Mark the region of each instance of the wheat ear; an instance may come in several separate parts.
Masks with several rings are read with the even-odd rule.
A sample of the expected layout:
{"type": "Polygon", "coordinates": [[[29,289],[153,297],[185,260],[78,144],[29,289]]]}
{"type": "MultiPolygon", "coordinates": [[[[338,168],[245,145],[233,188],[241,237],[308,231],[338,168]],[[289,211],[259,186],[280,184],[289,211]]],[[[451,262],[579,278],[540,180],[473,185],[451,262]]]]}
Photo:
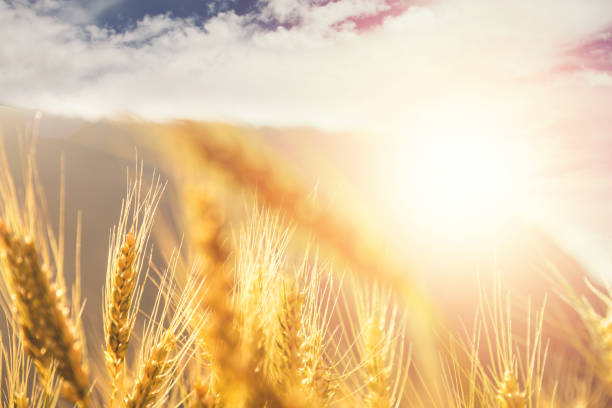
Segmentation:
{"type": "MultiPolygon", "coordinates": [[[[50,381],[46,384],[42,384],[32,375],[34,369],[32,360],[26,356],[23,344],[18,337],[18,328],[14,322],[10,322],[7,335],[9,342],[7,348],[0,340],[0,348],[3,362],[6,368],[6,377],[0,376],[4,395],[3,406],[14,408],[58,408],[61,382],[57,375],[54,364],[49,371],[50,381]]],[[[7,313],[6,305],[2,304],[3,312],[7,313]]]]}
{"type": "Polygon", "coordinates": [[[513,370],[507,369],[504,373],[502,380],[498,383],[497,396],[497,400],[502,408],[526,408],[528,403],[528,399],[525,392],[520,390],[518,380],[513,370]]]}
{"type": "Polygon", "coordinates": [[[364,405],[369,408],[389,408],[399,406],[401,402],[402,394],[408,380],[408,372],[411,360],[410,348],[405,341],[404,334],[406,327],[406,314],[400,313],[396,305],[397,300],[392,296],[391,291],[376,284],[364,289],[359,282],[354,282],[359,330],[355,335],[357,342],[357,366],[362,368],[361,382],[362,381],[364,405]]]}
{"type": "Polygon", "coordinates": [[[305,297],[303,293],[299,293],[295,288],[285,290],[279,313],[279,318],[280,336],[276,343],[280,357],[281,368],[279,366],[279,372],[285,375],[281,379],[285,386],[289,388],[295,388],[299,386],[299,379],[298,372],[302,366],[302,362],[301,349],[304,342],[302,323],[302,313],[305,297]]]}
{"type": "Polygon", "coordinates": [[[307,295],[295,287],[289,287],[282,295],[278,318],[279,330],[275,343],[278,360],[277,374],[279,378],[279,384],[285,391],[288,397],[304,399],[307,403],[322,407],[327,406],[333,397],[335,388],[331,372],[323,360],[322,351],[322,331],[307,319],[313,316],[304,316],[313,310],[307,308],[307,295]]]}
{"type": "Polygon", "coordinates": [[[205,394],[213,406],[221,405],[232,406],[232,403],[239,403],[240,398],[234,398],[239,392],[236,388],[244,388],[247,392],[249,406],[265,406],[271,408],[279,408],[293,406],[302,407],[298,404],[289,405],[272,386],[250,353],[245,356],[240,355],[241,345],[243,341],[242,334],[238,329],[238,324],[240,316],[232,297],[234,291],[232,276],[227,268],[221,267],[207,277],[207,290],[203,297],[202,305],[208,312],[206,324],[198,332],[210,357],[211,377],[205,394]]]}
{"type": "Polygon", "coordinates": [[[105,354],[108,368],[113,384],[112,389],[111,406],[113,405],[119,386],[120,379],[131,333],[131,325],[129,314],[134,292],[137,277],[134,272],[135,248],[136,241],[133,231],[126,235],[125,241],[121,248],[121,253],[117,261],[116,271],[113,275],[110,302],[110,318],[107,323],[107,333],[106,340],[107,348],[105,354]]]}
{"type": "Polygon", "coordinates": [[[111,392],[109,404],[111,408],[121,399],[124,389],[125,360],[135,321],[137,311],[142,294],[142,286],[139,281],[142,270],[147,270],[145,260],[154,215],[164,188],[158,176],[154,175],[151,182],[151,186],[142,197],[142,166],[137,165],[134,179],[128,182],[128,190],[122,208],[118,224],[112,233],[109,248],[104,298],[103,318],[105,334],[105,356],[107,369],[111,378],[111,392]]]}
{"type": "Polygon", "coordinates": [[[384,327],[384,322],[378,315],[374,315],[366,322],[364,333],[364,346],[366,351],[365,368],[367,374],[366,385],[367,390],[366,405],[371,408],[386,408],[391,407],[389,379],[390,375],[389,368],[384,360],[384,350],[383,350],[385,338],[384,327]]]}
{"type": "Polygon", "coordinates": [[[175,280],[175,276],[178,260],[178,255],[175,251],[171,256],[170,261],[165,271],[161,275],[161,280],[155,283],[159,290],[152,310],[142,336],[138,361],[138,377],[131,390],[125,398],[123,406],[127,408],[157,408],[162,406],[168,399],[177,383],[181,381],[183,372],[187,364],[193,355],[194,343],[203,322],[195,313],[199,305],[199,295],[202,285],[202,281],[197,279],[198,275],[193,271],[189,274],[185,285],[180,291],[175,280]],[[194,325],[194,320],[199,321],[195,326],[195,332],[190,331],[194,325]],[[164,322],[169,322],[166,328],[164,322]]]}
{"type": "Polygon", "coordinates": [[[176,346],[176,339],[174,335],[170,330],[166,330],[159,341],[152,350],[149,358],[140,369],[139,377],[131,393],[125,398],[125,408],[147,408],[152,406],[159,396],[162,389],[162,385],[172,371],[173,362],[170,356],[176,346]]]}
{"type": "Polygon", "coordinates": [[[510,293],[502,294],[501,283],[498,275],[494,275],[492,293],[488,293],[481,287],[479,291],[480,300],[479,313],[483,323],[482,330],[487,346],[487,350],[491,363],[491,372],[480,364],[480,378],[489,378],[492,371],[494,381],[491,388],[492,400],[503,408],[526,408],[540,405],[543,376],[548,346],[542,346],[542,330],[544,306],[532,316],[531,300],[527,299],[526,324],[526,331],[524,335],[525,346],[519,349],[519,339],[512,329],[512,311],[510,293]]]}
{"type": "Polygon", "coordinates": [[[27,354],[32,358],[43,381],[48,381],[53,360],[56,361],[58,374],[64,379],[63,392],[64,397],[83,406],[88,406],[89,402],[88,372],[83,360],[83,350],[74,325],[69,319],[63,291],[50,279],[50,272],[46,266],[41,265],[35,244],[30,236],[21,237],[11,234],[4,223],[0,220],[0,242],[2,246],[3,273],[8,284],[21,331],[27,354]]]}
{"type": "Polygon", "coordinates": [[[226,262],[229,257],[229,251],[226,243],[224,218],[223,214],[211,194],[202,188],[194,185],[186,188],[184,194],[186,203],[188,203],[187,208],[190,238],[194,248],[204,261],[214,267],[219,266],[226,262]]]}

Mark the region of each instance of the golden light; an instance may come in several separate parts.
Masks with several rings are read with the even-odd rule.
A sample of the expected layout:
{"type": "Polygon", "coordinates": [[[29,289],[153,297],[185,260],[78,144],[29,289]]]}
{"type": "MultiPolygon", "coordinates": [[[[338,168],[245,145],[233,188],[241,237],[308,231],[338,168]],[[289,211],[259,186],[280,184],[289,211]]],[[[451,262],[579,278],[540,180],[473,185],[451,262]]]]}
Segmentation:
{"type": "Polygon", "coordinates": [[[526,184],[529,171],[528,151],[521,145],[516,131],[511,124],[481,107],[475,113],[465,109],[458,109],[456,104],[452,110],[436,115],[437,119],[420,126],[418,142],[411,146],[411,160],[407,167],[408,177],[405,197],[415,223],[438,238],[457,240],[472,240],[488,236],[513,214],[523,211],[527,196],[526,184]]]}

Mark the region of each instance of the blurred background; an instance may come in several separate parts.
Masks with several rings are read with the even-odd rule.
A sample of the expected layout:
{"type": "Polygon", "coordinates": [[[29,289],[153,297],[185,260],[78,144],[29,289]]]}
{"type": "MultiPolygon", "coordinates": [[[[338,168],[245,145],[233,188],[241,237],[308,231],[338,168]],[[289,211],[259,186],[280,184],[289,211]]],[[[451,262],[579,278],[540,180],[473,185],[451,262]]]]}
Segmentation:
{"type": "MultiPolygon", "coordinates": [[[[559,298],[555,297],[549,280],[551,267],[560,270],[579,292],[586,292],[583,278],[588,275],[604,283],[607,271],[607,191],[605,155],[594,149],[573,167],[560,157],[577,153],[561,145],[520,150],[521,146],[513,146],[514,150],[489,147],[490,138],[453,146],[444,143],[421,146],[404,139],[382,139],[364,134],[332,133],[309,128],[275,128],[177,121],[165,123],[131,120],[86,121],[3,107],[0,122],[9,160],[18,172],[22,137],[33,132],[38,134],[37,149],[41,180],[47,193],[50,218],[57,229],[62,157],[65,161],[67,242],[73,246],[78,212],[82,212],[83,294],[88,300],[84,321],[90,336],[102,336],[97,309],[104,285],[108,241],[112,226],[116,224],[127,185],[127,171],[133,171],[136,159],[145,162],[145,181],[156,171],[168,183],[156,223],[157,252],[167,252],[160,235],[176,246],[187,232],[179,217],[182,194],[174,175],[177,157],[184,157],[184,140],[222,140],[250,155],[301,187],[302,192],[350,227],[340,232],[339,240],[349,242],[377,261],[372,273],[384,273],[383,264],[418,289],[449,326],[459,330],[471,322],[478,303],[479,286],[488,286],[499,275],[506,289],[523,309],[529,295],[537,306],[548,296],[551,315],[574,316],[559,298]],[[515,172],[509,163],[528,166],[515,172]],[[543,160],[527,163],[535,155],[543,160]]],[[[244,207],[247,193],[240,191],[225,195],[228,208],[244,207]]],[[[235,229],[248,220],[248,212],[229,212],[235,229]]],[[[355,268],[354,263],[339,262],[333,266],[340,272],[355,268]]],[[[68,278],[73,274],[74,261],[68,258],[66,268],[68,278]]],[[[254,189],[267,186],[265,177],[254,181],[254,189]]],[[[286,213],[282,199],[275,204],[286,213]]],[[[196,176],[214,179],[205,171],[196,176]]],[[[327,241],[317,241],[325,252],[327,241]]],[[[551,338],[561,335],[548,328],[551,338]]]]}

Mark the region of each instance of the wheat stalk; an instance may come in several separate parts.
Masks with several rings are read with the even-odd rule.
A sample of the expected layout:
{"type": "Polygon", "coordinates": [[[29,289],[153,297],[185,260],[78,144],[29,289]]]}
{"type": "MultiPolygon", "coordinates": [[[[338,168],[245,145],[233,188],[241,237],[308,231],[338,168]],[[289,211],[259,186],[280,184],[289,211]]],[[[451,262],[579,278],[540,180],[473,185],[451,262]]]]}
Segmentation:
{"type": "Polygon", "coordinates": [[[185,197],[188,229],[190,236],[191,242],[199,256],[213,268],[221,265],[226,262],[229,257],[229,251],[226,239],[224,216],[215,202],[214,197],[201,186],[190,185],[186,187],[183,196],[185,197]]]}
{"type": "Polygon", "coordinates": [[[219,268],[207,281],[208,287],[203,299],[203,306],[208,312],[207,323],[199,333],[206,352],[210,359],[211,376],[208,385],[209,391],[216,403],[220,403],[219,398],[225,394],[229,395],[228,387],[232,387],[232,382],[241,380],[234,377],[241,376],[243,370],[242,361],[238,355],[240,340],[240,335],[236,326],[236,316],[233,305],[231,295],[233,288],[231,279],[225,268],[219,268]]]}
{"type": "Polygon", "coordinates": [[[207,324],[198,330],[198,348],[201,356],[206,363],[209,372],[206,378],[198,378],[194,387],[196,391],[194,402],[196,406],[213,407],[221,403],[221,394],[225,394],[225,400],[231,399],[228,393],[221,392],[227,385],[232,383],[236,364],[230,361],[236,360],[235,354],[238,350],[240,341],[238,330],[235,326],[236,318],[232,297],[233,289],[233,278],[227,264],[230,253],[227,246],[224,220],[221,212],[207,190],[193,182],[185,182],[182,190],[185,204],[185,224],[188,229],[191,246],[203,264],[201,271],[201,279],[206,281],[208,287],[205,293],[200,294],[202,298],[201,310],[197,311],[202,317],[206,314],[207,324]]]}
{"type": "Polygon", "coordinates": [[[209,374],[207,380],[199,379],[198,386],[197,402],[204,406],[215,406],[221,403],[221,397],[231,401],[238,392],[226,392],[236,380],[237,373],[242,371],[241,362],[236,354],[240,346],[240,334],[236,325],[238,319],[232,297],[233,289],[233,277],[226,263],[229,254],[226,249],[224,233],[225,226],[215,204],[204,190],[193,185],[183,189],[187,204],[186,213],[192,246],[204,264],[201,280],[206,280],[208,288],[202,295],[202,308],[206,313],[207,324],[197,332],[200,351],[208,362],[209,374]]]}

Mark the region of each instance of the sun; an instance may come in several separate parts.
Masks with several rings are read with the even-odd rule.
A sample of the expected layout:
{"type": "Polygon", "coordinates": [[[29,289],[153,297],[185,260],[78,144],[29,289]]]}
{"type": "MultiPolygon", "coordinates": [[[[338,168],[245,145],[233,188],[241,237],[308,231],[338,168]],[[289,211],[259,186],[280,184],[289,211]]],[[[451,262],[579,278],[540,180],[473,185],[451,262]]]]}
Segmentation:
{"type": "Polygon", "coordinates": [[[472,115],[456,110],[451,114],[444,115],[442,119],[422,127],[417,142],[411,145],[411,153],[405,169],[408,175],[404,182],[404,197],[413,220],[419,227],[439,237],[456,240],[482,238],[494,232],[513,215],[521,211],[526,197],[526,189],[529,166],[528,156],[520,143],[520,139],[510,126],[495,118],[482,114],[472,115]]]}

